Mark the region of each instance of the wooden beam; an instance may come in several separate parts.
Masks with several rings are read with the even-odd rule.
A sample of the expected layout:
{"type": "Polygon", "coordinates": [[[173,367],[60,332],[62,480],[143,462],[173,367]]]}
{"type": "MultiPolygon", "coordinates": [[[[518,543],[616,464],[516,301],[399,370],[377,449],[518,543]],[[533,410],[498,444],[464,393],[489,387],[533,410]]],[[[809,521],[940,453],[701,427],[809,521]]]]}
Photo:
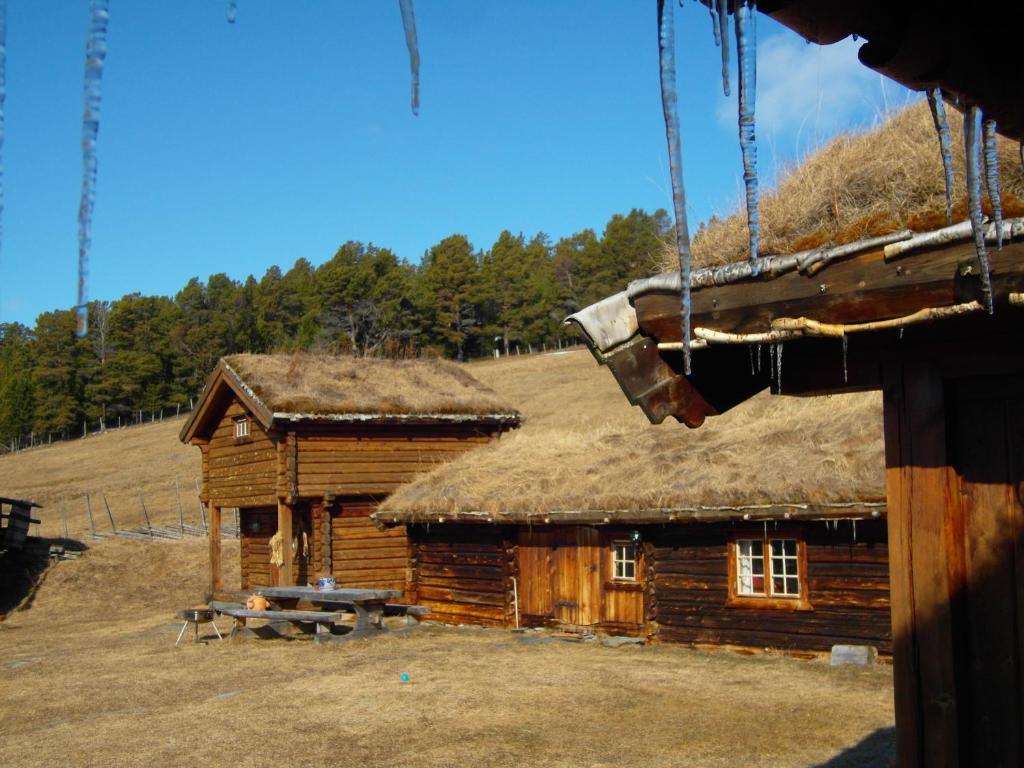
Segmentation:
{"type": "Polygon", "coordinates": [[[278,531],[281,535],[283,564],[279,568],[277,586],[294,586],[294,577],[292,543],[293,534],[292,521],[292,505],[279,500],[278,507],[278,531]]]}
{"type": "Polygon", "coordinates": [[[221,525],[221,510],[219,506],[212,505],[209,507],[210,519],[208,533],[210,569],[210,593],[215,594],[223,590],[222,572],[221,543],[220,533],[221,525]]]}

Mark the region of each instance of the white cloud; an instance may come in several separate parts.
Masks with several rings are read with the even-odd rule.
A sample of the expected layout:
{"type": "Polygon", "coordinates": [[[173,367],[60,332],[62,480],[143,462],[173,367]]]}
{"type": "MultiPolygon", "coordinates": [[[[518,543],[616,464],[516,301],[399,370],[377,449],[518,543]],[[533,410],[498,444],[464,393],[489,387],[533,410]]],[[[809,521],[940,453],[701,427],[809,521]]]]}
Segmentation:
{"type": "MultiPolygon", "coordinates": [[[[849,38],[829,46],[810,45],[794,35],[778,34],[759,41],[757,63],[756,119],[759,142],[767,142],[782,156],[798,156],[826,141],[837,132],[850,127],[869,125],[882,117],[888,109],[904,104],[909,91],[864,66],[857,58],[857,50],[862,43],[849,38]]],[[[720,99],[717,111],[718,122],[735,130],[736,122],[735,80],[734,96],[720,99]]]]}

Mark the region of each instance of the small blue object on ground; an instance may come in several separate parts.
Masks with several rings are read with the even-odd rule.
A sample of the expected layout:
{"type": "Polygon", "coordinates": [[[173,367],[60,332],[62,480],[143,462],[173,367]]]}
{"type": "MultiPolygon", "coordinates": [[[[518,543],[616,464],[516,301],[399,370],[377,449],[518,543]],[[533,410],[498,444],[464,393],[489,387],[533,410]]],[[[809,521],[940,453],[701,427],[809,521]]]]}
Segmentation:
{"type": "Polygon", "coordinates": [[[410,678],[408,674],[403,672],[400,676],[400,678],[401,682],[405,683],[409,682],[410,678]]]}

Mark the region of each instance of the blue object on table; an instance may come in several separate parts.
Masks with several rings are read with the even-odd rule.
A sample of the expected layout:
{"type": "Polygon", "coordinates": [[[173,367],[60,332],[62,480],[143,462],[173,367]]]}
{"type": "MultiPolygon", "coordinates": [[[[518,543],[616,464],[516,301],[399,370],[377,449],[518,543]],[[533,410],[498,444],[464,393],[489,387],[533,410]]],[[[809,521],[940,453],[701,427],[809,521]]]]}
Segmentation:
{"type": "Polygon", "coordinates": [[[318,590],[333,590],[336,586],[336,579],[333,577],[320,577],[317,582],[318,590]]]}

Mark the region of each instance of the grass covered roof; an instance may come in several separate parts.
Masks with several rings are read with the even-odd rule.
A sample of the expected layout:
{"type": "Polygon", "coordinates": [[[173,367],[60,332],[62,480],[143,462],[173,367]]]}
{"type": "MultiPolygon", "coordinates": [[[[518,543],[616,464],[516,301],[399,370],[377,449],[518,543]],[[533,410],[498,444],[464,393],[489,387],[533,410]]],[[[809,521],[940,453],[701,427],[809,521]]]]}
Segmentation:
{"type": "Polygon", "coordinates": [[[426,358],[403,360],[305,354],[283,355],[238,354],[223,358],[226,364],[249,390],[273,413],[320,415],[362,414],[399,415],[405,416],[514,414],[514,408],[491,389],[469,374],[464,367],[444,360],[426,358]]]}
{"type": "Polygon", "coordinates": [[[481,514],[498,522],[572,518],[582,512],[614,520],[636,520],[641,511],[666,520],[673,508],[787,504],[831,505],[852,502],[881,502],[885,496],[881,397],[879,392],[816,398],[772,397],[766,392],[716,418],[714,428],[688,430],[671,423],[653,427],[639,410],[628,405],[611,376],[599,374],[587,352],[576,352],[471,364],[467,369],[502,393],[526,416],[525,426],[400,488],[382,504],[378,519],[429,520],[481,514]]]}

